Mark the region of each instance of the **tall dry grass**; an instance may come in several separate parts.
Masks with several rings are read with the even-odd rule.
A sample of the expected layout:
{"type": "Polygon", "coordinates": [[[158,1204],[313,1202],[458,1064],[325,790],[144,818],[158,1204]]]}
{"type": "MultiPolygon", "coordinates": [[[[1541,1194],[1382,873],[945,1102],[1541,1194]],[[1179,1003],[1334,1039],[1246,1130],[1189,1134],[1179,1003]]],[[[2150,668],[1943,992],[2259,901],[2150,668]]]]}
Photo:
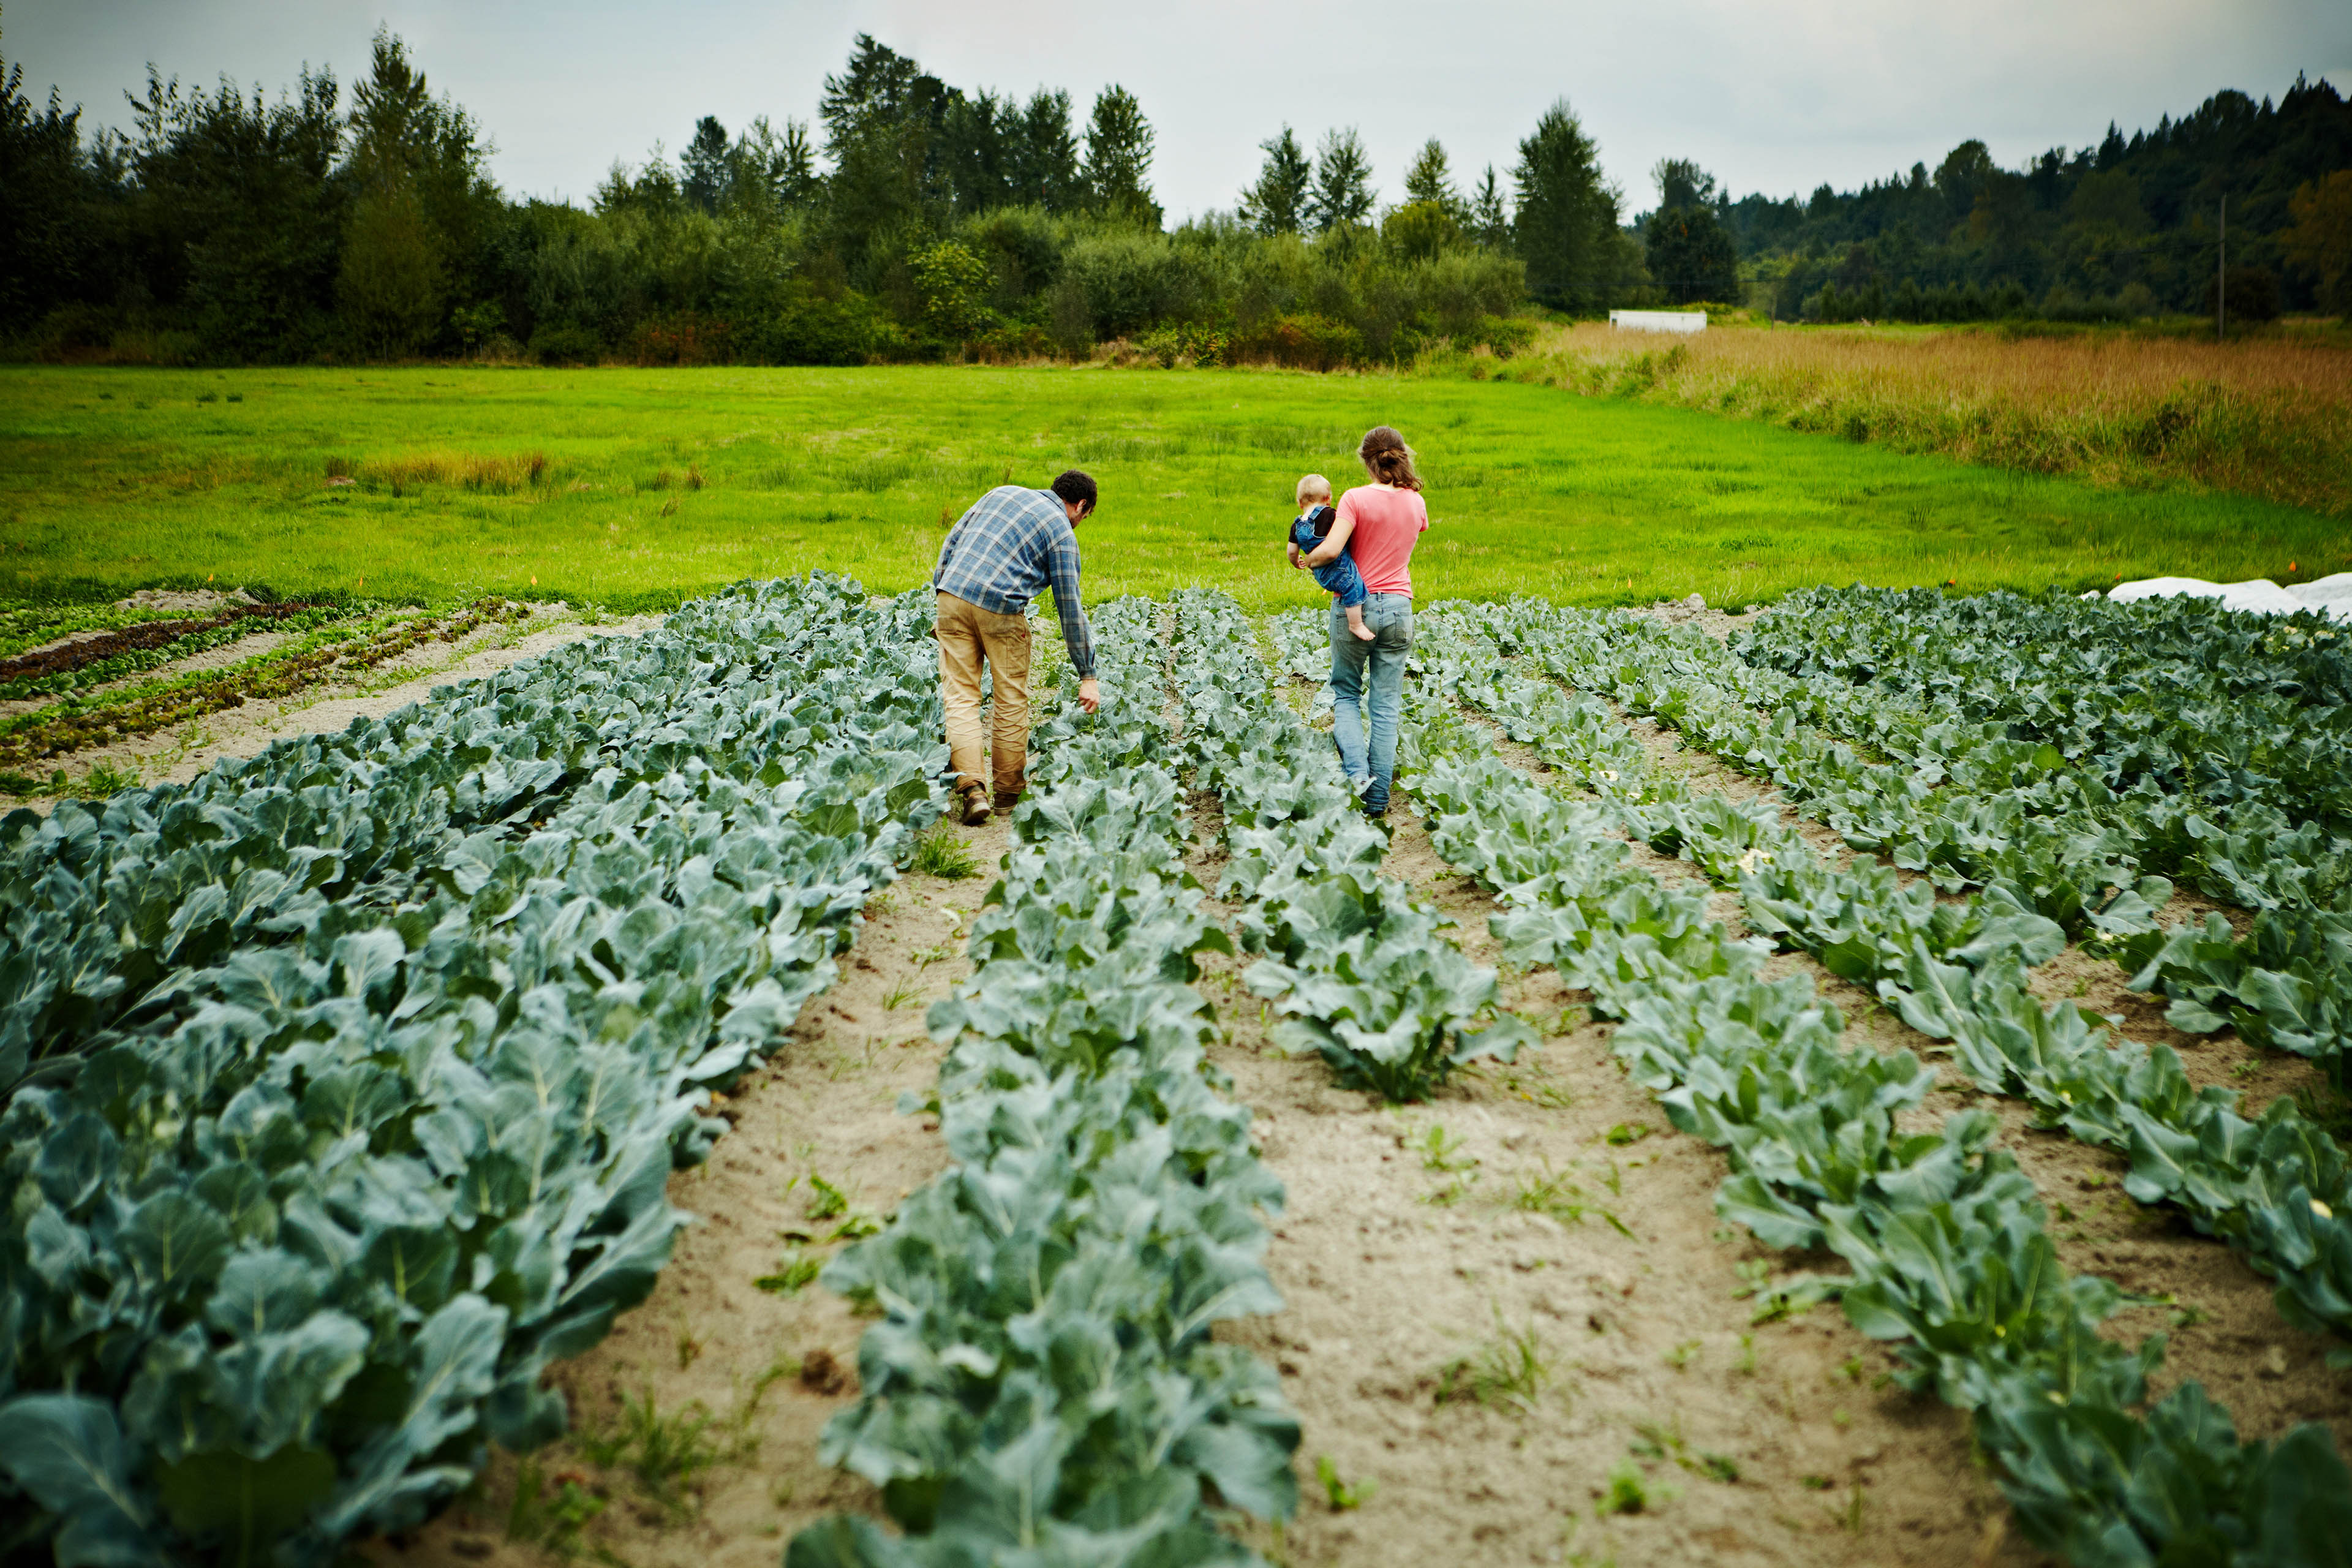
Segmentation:
{"type": "Polygon", "coordinates": [[[547,483],[551,465],[544,453],[536,451],[495,455],[429,451],[352,462],[346,458],[330,458],[326,466],[327,475],[389,487],[394,494],[435,485],[488,493],[511,494],[547,483]]]}
{"type": "Polygon", "coordinates": [[[1986,331],[1728,328],[1678,341],[1581,322],[1550,331],[1525,355],[1485,368],[1513,380],[1540,380],[1583,393],[1694,407],[1974,462],[2121,484],[2185,482],[2300,506],[2332,517],[2352,516],[2352,350],[2336,342],[2284,334],[2228,343],[2120,334],[2064,338],[2011,338],[1986,331]]]}

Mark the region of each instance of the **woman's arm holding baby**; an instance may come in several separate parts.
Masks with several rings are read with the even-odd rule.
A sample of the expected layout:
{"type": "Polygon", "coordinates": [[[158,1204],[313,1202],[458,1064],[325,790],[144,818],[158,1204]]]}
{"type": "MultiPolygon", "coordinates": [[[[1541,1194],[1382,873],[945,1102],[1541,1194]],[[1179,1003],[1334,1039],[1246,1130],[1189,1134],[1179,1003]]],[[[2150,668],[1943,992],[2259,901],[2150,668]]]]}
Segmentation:
{"type": "Polygon", "coordinates": [[[1307,567],[1322,567],[1338,559],[1344,551],[1354,526],[1353,519],[1343,510],[1334,522],[1328,534],[1303,560],[1307,567]]]}

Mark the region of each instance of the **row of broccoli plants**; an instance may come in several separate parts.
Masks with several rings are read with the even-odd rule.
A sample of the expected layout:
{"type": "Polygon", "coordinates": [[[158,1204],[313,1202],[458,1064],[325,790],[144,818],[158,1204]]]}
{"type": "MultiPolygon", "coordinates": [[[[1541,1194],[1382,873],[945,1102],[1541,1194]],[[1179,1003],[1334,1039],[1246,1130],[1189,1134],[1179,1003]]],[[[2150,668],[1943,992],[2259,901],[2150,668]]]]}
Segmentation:
{"type": "Polygon", "coordinates": [[[1175,677],[1194,785],[1221,796],[1229,860],[1219,895],[1244,903],[1238,927],[1245,951],[1265,954],[1244,978],[1278,1014],[1272,1041],[1291,1053],[1318,1052],[1346,1087],[1373,1090],[1394,1101],[1420,1100],[1468,1061],[1488,1057],[1508,1061],[1537,1036],[1524,1021],[1497,1008],[1496,972],[1473,963],[1438,931],[1451,921],[1379,868],[1389,837],[1367,820],[1339,771],[1331,738],[1310,728],[1286,702],[1257,648],[1254,626],[1229,596],[1202,590],[1178,591],[1175,677]]]}
{"type": "Polygon", "coordinates": [[[1732,646],[1745,661],[1800,679],[1859,688],[1977,731],[1996,724],[2012,740],[2052,746],[2109,789],[2126,795],[2147,784],[2219,822],[2252,805],[2265,831],[2315,822],[2331,837],[2352,832],[2352,633],[2315,614],[2286,618],[2228,611],[2211,600],[2171,599],[2121,605],[2055,595],[2032,599],[2008,593],[1948,597],[1932,590],[1857,590],[1801,593],[1737,637],[1732,646]]]}
{"type": "Polygon", "coordinates": [[[294,741],[189,787],[132,792],[97,815],[7,820],[9,972],[44,965],[73,923],[110,925],[112,942],[76,950],[89,1016],[49,1019],[73,1068],[18,1088],[0,1119],[0,1311],[12,1350],[0,1373],[0,1538],[75,1565],[333,1562],[354,1537],[412,1527],[479,1470],[488,1441],[523,1448],[562,1430],[564,1402],[540,1381],[550,1361],[584,1351],[648,1290],[685,1216],[666,1201],[667,1178],[724,1129],[701,1105],[779,1042],[916,829],[943,808],[939,700],[915,602],[868,609],[852,584],[816,583],[739,591],[684,610],[661,631],[562,654],[334,739],[294,741]],[[112,964],[121,990],[86,981],[112,964]]]}
{"type": "Polygon", "coordinates": [[[1814,851],[1767,801],[1740,805],[1716,793],[1698,794],[1659,763],[1602,705],[1500,668],[1492,644],[1454,617],[1435,616],[1426,655],[1444,687],[1496,718],[1550,764],[1596,790],[1625,831],[1663,852],[1686,857],[1713,880],[1740,890],[1749,928],[1813,954],[1836,974],[1871,987],[1923,1035],[1949,1042],[1959,1065],[1979,1089],[2027,1099],[2036,1123],[2129,1155],[2126,1189],[2137,1201],[2178,1205],[2201,1231],[2225,1238],[2277,1285],[2278,1308],[2296,1326],[2352,1335],[2352,1167],[2333,1138],[2283,1096],[2252,1121],[2242,1116],[2236,1091],[2193,1085],[2171,1048],[2109,1039],[2108,1029],[2068,1003],[2045,1006],[2029,991],[2025,972],[2064,948],[2064,932],[1998,883],[1967,902],[1940,901],[1924,880],[1905,884],[1894,869],[1864,857],[1844,866],[1814,851]]]}
{"type": "Polygon", "coordinates": [[[859,1345],[860,1398],[827,1426],[821,1454],[877,1485],[898,1536],[864,1515],[835,1516],[801,1532],[787,1548],[787,1568],[957,1568],[980,1563],[1258,1564],[1258,1557],[1219,1530],[1233,1510],[1280,1521],[1296,1510],[1297,1426],[1270,1367],[1208,1336],[1215,1322],[1281,1307],[1260,1258],[1283,1192],[1251,1147],[1248,1110],[1221,1097],[1203,1049],[1216,1027],[1209,1003],[1192,986],[1202,951],[1230,948],[1180,858],[1184,834],[1158,605],[1127,599],[1094,612],[1104,707],[1083,720],[1070,700],[1035,738],[1044,758],[1013,821],[1016,842],[969,936],[975,973],[929,1015],[929,1030],[950,1047],[928,1109],[940,1117],[952,1164],[902,1204],[882,1232],[845,1250],[825,1269],[823,1282],[880,1313],[859,1345]]]}
{"type": "Polygon", "coordinates": [[[254,701],[288,697],[331,679],[350,679],[434,642],[455,643],[486,628],[528,619],[531,607],[520,602],[487,597],[446,613],[392,613],[355,626],[328,611],[317,612],[309,630],[284,646],[222,668],[200,669],[105,690],[68,694],[59,700],[0,721],[0,766],[9,768],[97,746],[131,741],[254,701]]]}
{"type": "Polygon", "coordinates": [[[571,789],[621,759],[619,743],[638,745],[643,776],[656,777],[698,750],[723,772],[740,771],[734,755],[763,728],[803,726],[823,739],[838,727],[828,708],[798,700],[802,682],[831,678],[852,683],[858,640],[922,610],[919,604],[895,605],[878,622],[855,584],[820,577],[749,596],[729,595],[689,605],[644,638],[584,640],[341,731],[279,741],[252,759],[224,759],[184,785],[122,792],[105,803],[60,802],[47,818],[24,809],[0,819],[0,1092],[33,1073],[70,1070],[82,1053],[171,1003],[173,973],[214,965],[237,949],[290,940],[315,926],[331,905],[389,905],[425,898],[436,878],[460,891],[448,864],[478,858],[546,817],[571,789]]]}
{"type": "Polygon", "coordinates": [[[2230,612],[2206,601],[2160,601],[2131,605],[2000,595],[1949,600],[1927,591],[1806,595],[1737,643],[1742,660],[1832,694],[1866,685],[1883,707],[1930,708],[1973,731],[2056,752],[2092,781],[2084,817],[2120,828],[2150,868],[2192,878],[2203,891],[2257,911],[2242,937],[2220,915],[2119,944],[2137,987],[2163,990],[2174,1026],[2202,1035],[2234,1024],[2243,1038],[2316,1058],[2344,1090],[2352,1040],[2352,637],[2315,616],[2285,619],[2230,612]]]}
{"type": "MultiPolygon", "coordinates": [[[[1833,1251],[1850,1269],[1844,1278],[1785,1282],[1794,1300],[1834,1293],[1863,1332],[1899,1344],[1900,1382],[1971,1412],[1975,1434],[2029,1537],[2084,1568],[2194,1562],[2243,1564],[2337,1563],[2352,1518],[2352,1483],[2323,1426],[2304,1426],[2274,1444],[2241,1440],[2199,1384],[2186,1384],[2137,1415],[2161,1356],[2160,1336],[2130,1350],[2099,1332],[2126,1299],[2110,1282],[2062,1268],[2032,1184],[1994,1143],[1995,1118],[1980,1110],[1951,1114],[1938,1131],[1905,1133],[1896,1118],[1923,1101],[1934,1077],[1913,1055],[1841,1048],[1841,1018],[1801,975],[1764,979],[1765,938],[1732,939],[1706,916],[1703,889],[1669,889],[1627,862],[1612,810],[1552,795],[1442,721],[1416,725],[1413,748],[1424,770],[1412,780],[1441,855],[1494,888],[1504,907],[1490,923],[1518,960],[1554,964],[1567,984],[1588,990],[1596,1015],[1618,1020],[1612,1049],[1682,1130],[1726,1151],[1733,1172],[1718,1193],[1717,1210],[1778,1248],[1833,1251]]],[[[1613,772],[1616,756],[1566,757],[1579,773],[1613,772]]]]}
{"type": "Polygon", "coordinates": [[[2198,801],[2166,795],[2150,776],[2135,779],[2126,794],[2108,788],[2094,769],[2074,767],[2053,742],[2008,739],[2002,724],[1928,726],[1927,745],[1903,741],[1911,705],[1820,676],[1804,681],[1746,665],[1697,634],[1674,633],[1631,619],[1526,605],[1484,614],[1489,628],[1551,675],[1675,722],[1690,739],[1735,764],[1766,775],[1861,848],[1887,852],[1898,866],[1924,870],[1948,889],[1977,880],[2100,944],[2135,969],[2135,988],[2160,987],[2174,999],[2168,1021],[2196,1034],[2234,1024],[2249,1041],[2309,1057],[2344,1090],[2352,1031],[2352,842],[2330,837],[2315,821],[2294,826],[2256,788],[2205,816],[2198,801]],[[2197,877],[2203,889],[2258,909],[2248,934],[2237,938],[2222,915],[2158,931],[2152,918],[2172,884],[2141,870],[2151,863],[2197,877]],[[1865,732],[1902,765],[1870,763],[1832,734],[1865,732]],[[2017,767],[2043,771],[2017,783],[2017,767]]]}
{"type": "Polygon", "coordinates": [[[2314,1058],[2341,1090],[2352,1087],[2352,856],[2345,725],[2352,653],[2332,631],[2195,605],[1945,599],[1929,592],[1800,595],[1727,650],[1701,634],[1631,618],[1520,605],[1494,618],[1534,638],[1524,650],[1551,674],[1667,721],[1733,764],[1765,774],[1853,843],[1954,886],[2000,884],[2075,934],[2093,933],[2135,971],[2131,984],[2172,997],[2168,1021],[2193,1034],[2233,1025],[2250,1041],[2314,1058]],[[2187,879],[2209,894],[2258,911],[2242,937],[2221,916],[2158,932],[2149,918],[2171,887],[2158,873],[2187,879]]]}

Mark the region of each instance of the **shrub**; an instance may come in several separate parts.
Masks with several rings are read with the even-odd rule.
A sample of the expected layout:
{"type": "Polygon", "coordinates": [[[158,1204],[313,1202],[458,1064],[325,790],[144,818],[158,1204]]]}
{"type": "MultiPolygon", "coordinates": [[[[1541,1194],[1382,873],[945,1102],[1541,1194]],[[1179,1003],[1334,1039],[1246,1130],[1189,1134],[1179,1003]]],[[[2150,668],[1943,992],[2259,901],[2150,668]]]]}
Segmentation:
{"type": "Polygon", "coordinates": [[[1312,314],[1277,317],[1234,339],[1230,356],[1235,362],[1260,362],[1318,371],[1329,371],[1364,358],[1362,335],[1344,322],[1312,314]]]}
{"type": "Polygon", "coordinates": [[[2218,279],[2208,279],[2203,299],[2203,310],[2210,317],[2225,305],[2227,318],[2246,322],[2265,322],[2275,320],[2280,312],[2277,280],[2269,269],[2250,266],[2232,266],[2218,279]],[[2226,296],[2221,285],[2226,282],[2226,296]]]}
{"type": "Polygon", "coordinates": [[[544,365],[595,364],[601,362],[604,346],[600,338],[593,330],[573,323],[558,321],[541,324],[532,334],[529,345],[530,354],[544,365]]]}
{"type": "Polygon", "coordinates": [[[641,366],[709,365],[730,363],[733,328],[727,321],[684,312],[675,316],[645,321],[637,326],[624,347],[621,357],[641,366]]]}
{"type": "Polygon", "coordinates": [[[923,326],[947,342],[961,343],[979,335],[988,324],[991,312],[984,300],[992,282],[988,266],[968,247],[950,239],[914,251],[908,258],[922,311],[923,326]]]}
{"type": "Polygon", "coordinates": [[[779,364],[860,365],[892,346],[890,336],[877,320],[868,300],[853,295],[845,300],[804,299],[794,302],[762,321],[751,324],[742,334],[749,356],[759,363],[779,364]]]}

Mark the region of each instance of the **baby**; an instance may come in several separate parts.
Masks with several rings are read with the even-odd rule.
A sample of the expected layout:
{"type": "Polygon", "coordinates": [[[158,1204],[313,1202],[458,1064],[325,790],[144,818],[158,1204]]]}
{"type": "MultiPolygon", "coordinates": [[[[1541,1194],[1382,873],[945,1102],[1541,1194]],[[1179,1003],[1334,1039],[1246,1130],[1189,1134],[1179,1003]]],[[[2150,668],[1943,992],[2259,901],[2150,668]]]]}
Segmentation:
{"type": "MultiPolygon", "coordinates": [[[[1289,542],[1294,561],[1314,550],[1327,539],[1337,514],[1330,504],[1332,489],[1328,479],[1319,474],[1307,474],[1298,481],[1294,498],[1302,511],[1290,526],[1289,542]]],[[[1345,612],[1351,635],[1361,640],[1375,640],[1377,634],[1365,625],[1362,607],[1368,595],[1363,580],[1350,555],[1344,551],[1328,564],[1310,568],[1318,585],[1334,594],[1345,612]]]]}

